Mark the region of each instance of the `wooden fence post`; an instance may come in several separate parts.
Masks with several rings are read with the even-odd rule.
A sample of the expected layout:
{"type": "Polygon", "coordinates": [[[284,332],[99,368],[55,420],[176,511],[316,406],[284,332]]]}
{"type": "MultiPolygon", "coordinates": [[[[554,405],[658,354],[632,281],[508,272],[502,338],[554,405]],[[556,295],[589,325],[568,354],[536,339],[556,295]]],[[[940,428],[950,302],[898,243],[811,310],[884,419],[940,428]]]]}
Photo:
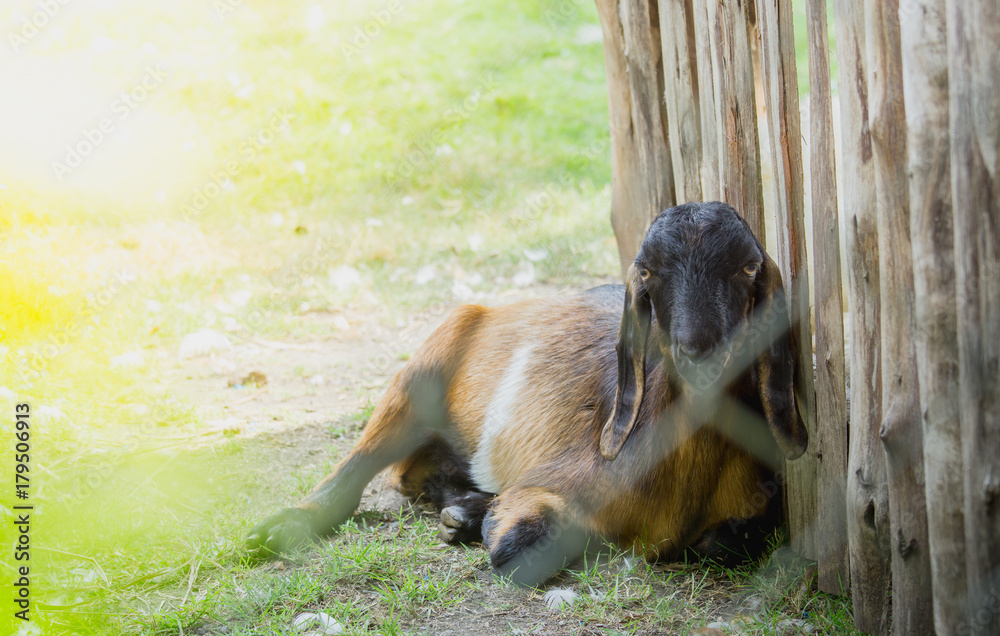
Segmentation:
{"type": "MultiPolygon", "coordinates": [[[[738,0],[718,0],[715,27],[719,36],[714,51],[713,63],[718,84],[718,106],[722,111],[722,127],[719,131],[722,148],[723,200],[733,206],[746,220],[761,243],[765,245],[765,234],[759,141],[757,123],[754,75],[749,42],[749,3],[738,0]]],[[[710,25],[713,16],[710,2],[710,25]]]]}
{"type": "MultiPolygon", "coordinates": [[[[819,557],[821,590],[852,593],[856,627],[871,634],[888,632],[891,587],[893,633],[922,633],[934,625],[939,633],[1000,633],[1000,220],[1000,55],[1000,7],[995,0],[834,0],[839,68],[842,156],[835,172],[825,0],[806,0],[810,47],[812,192],[816,275],[817,427],[809,450],[818,454],[817,476],[796,474],[801,464],[790,465],[790,482],[802,492],[790,496],[793,543],[806,555],[819,557]],[[851,338],[849,446],[847,441],[837,191],[847,227],[851,338]],[[815,553],[809,533],[810,505],[819,505],[815,553]]],[[[800,371],[811,369],[797,100],[789,0],[622,0],[597,0],[605,40],[612,141],[613,221],[624,268],[632,258],[651,217],[680,197],[728,200],[764,242],[763,203],[749,24],[755,6],[762,40],[761,60],[777,195],[779,261],[792,292],[800,371]]],[[[803,417],[810,426],[812,389],[805,389],[803,417]]]]}
{"type": "Polygon", "coordinates": [[[910,635],[932,631],[933,613],[923,462],[923,440],[920,419],[919,383],[913,337],[914,321],[913,271],[910,230],[907,140],[900,46],[898,0],[866,2],[870,127],[873,151],[877,199],[881,312],[882,421],[880,435],[886,460],[889,494],[890,536],[892,572],[892,629],[894,634],[910,635]]]}
{"type": "Polygon", "coordinates": [[[817,494],[818,524],[817,534],[818,586],[824,592],[845,595],[849,588],[849,566],[846,525],[846,478],[848,462],[848,435],[839,216],[838,211],[829,60],[829,41],[825,0],[807,0],[807,38],[809,43],[810,121],[810,175],[813,230],[813,253],[815,296],[816,411],[818,445],[817,494]]]}
{"type": "Polygon", "coordinates": [[[958,353],[950,158],[946,6],[944,0],[903,0],[900,6],[900,30],[908,141],[910,228],[913,252],[915,304],[915,339],[924,440],[923,455],[935,625],[938,635],[954,634],[967,613],[965,527],[963,516],[963,475],[961,429],[959,419],[958,353]]]}
{"type": "Polygon", "coordinates": [[[960,406],[965,474],[965,517],[969,606],[966,621],[959,632],[1000,634],[1000,380],[1000,189],[1000,56],[996,51],[1000,38],[1000,5],[994,0],[947,0],[952,186],[955,240],[958,323],[960,406]]]}
{"type": "Polygon", "coordinates": [[[660,30],[662,37],[663,69],[669,138],[677,202],[699,201],[702,197],[701,176],[701,123],[698,101],[699,97],[698,74],[695,50],[693,7],[692,0],[660,0],[660,30]]]}
{"type": "Polygon", "coordinates": [[[809,432],[810,444],[805,454],[795,462],[786,462],[787,482],[786,487],[790,537],[793,548],[806,558],[815,559],[817,471],[815,450],[818,444],[815,422],[815,397],[804,210],[804,190],[802,166],[801,124],[799,107],[794,35],[790,0],[756,0],[757,25],[761,36],[761,64],[776,195],[776,223],[779,262],[789,294],[791,321],[796,346],[797,384],[796,389],[800,414],[809,432]]]}
{"type": "Polygon", "coordinates": [[[878,435],[881,419],[880,330],[878,237],[872,165],[872,148],[868,117],[868,78],[865,59],[865,24],[862,4],[853,0],[835,0],[842,148],[843,155],[838,176],[844,211],[848,221],[848,271],[852,325],[851,358],[850,442],[847,489],[847,521],[854,619],[858,629],[871,633],[885,633],[888,627],[889,569],[889,537],[888,496],[885,478],[885,460],[878,435]]]}
{"type": "Polygon", "coordinates": [[[656,0],[630,0],[620,3],[613,0],[596,0],[603,33],[608,89],[612,162],[612,223],[617,241],[623,274],[634,258],[653,216],[676,203],[664,107],[658,13],[656,0]]]}
{"type": "MultiPolygon", "coordinates": [[[[717,101],[717,83],[714,56],[716,34],[709,16],[708,3],[695,2],[691,5],[694,30],[694,44],[697,61],[698,103],[700,119],[701,156],[701,189],[703,200],[718,200],[722,198],[721,189],[720,136],[720,112],[717,101]]],[[[718,12],[712,11],[713,16],[718,12]]]]}

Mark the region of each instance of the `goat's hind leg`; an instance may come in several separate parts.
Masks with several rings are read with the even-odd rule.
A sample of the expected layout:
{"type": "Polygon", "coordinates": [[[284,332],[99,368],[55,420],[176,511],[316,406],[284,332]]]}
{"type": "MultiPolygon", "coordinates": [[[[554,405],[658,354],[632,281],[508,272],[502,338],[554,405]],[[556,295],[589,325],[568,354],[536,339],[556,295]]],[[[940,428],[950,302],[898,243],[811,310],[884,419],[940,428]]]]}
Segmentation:
{"type": "Polygon", "coordinates": [[[485,517],[495,496],[493,494],[472,490],[464,492],[450,492],[445,500],[446,505],[440,509],[440,521],[438,525],[438,535],[444,543],[455,544],[462,544],[482,541],[483,537],[482,526],[485,517]]]}
{"type": "Polygon", "coordinates": [[[252,557],[269,558],[285,552],[311,538],[326,535],[348,518],[359,505],[365,486],[384,468],[411,455],[447,424],[444,380],[440,372],[411,364],[396,376],[372,416],[357,445],[314,490],[294,507],[283,510],[266,519],[251,530],[246,541],[246,549],[252,557]]]}
{"type": "Polygon", "coordinates": [[[391,479],[398,491],[411,499],[426,498],[440,515],[438,530],[439,537],[446,543],[455,544],[482,541],[482,521],[495,495],[478,490],[470,477],[469,463],[441,439],[432,439],[409,458],[396,464],[391,479]]]}
{"type": "Polygon", "coordinates": [[[509,578],[516,584],[533,586],[543,583],[584,553],[592,535],[575,520],[566,500],[561,496],[541,488],[533,487],[512,489],[498,496],[483,523],[484,544],[489,552],[491,563],[496,573],[509,578]]]}

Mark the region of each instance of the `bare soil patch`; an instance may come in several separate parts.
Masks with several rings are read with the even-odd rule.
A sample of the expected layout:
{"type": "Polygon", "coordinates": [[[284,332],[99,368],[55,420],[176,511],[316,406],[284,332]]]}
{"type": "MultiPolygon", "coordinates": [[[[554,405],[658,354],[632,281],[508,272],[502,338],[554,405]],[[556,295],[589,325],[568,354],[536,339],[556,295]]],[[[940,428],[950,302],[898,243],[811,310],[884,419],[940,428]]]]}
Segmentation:
{"type": "MultiPolygon", "coordinates": [[[[232,348],[175,363],[162,380],[174,394],[199,408],[208,432],[221,432],[243,443],[238,462],[246,472],[247,495],[259,520],[277,508],[295,503],[291,475],[310,482],[310,486],[356,443],[365,422],[365,407],[377,401],[394,373],[448,313],[444,311],[413,316],[404,326],[386,327],[363,315],[308,314],[302,319],[330,323],[330,337],[319,341],[291,342],[234,338],[232,348]],[[253,373],[267,377],[260,385],[247,381],[253,373]]],[[[580,595],[575,607],[556,611],[545,607],[543,591],[517,588],[495,581],[481,546],[454,547],[441,544],[421,559],[429,577],[451,578],[461,583],[460,601],[435,610],[401,606],[396,617],[405,633],[436,634],[653,634],[686,633],[711,621],[758,621],[769,592],[734,580],[732,571],[673,564],[650,566],[620,556],[603,556],[595,573],[585,574],[580,565],[550,582],[545,588],[568,588],[580,595]]],[[[409,501],[385,486],[381,475],[367,488],[353,532],[366,533],[365,541],[399,540],[402,524],[437,520],[430,507],[409,501]]],[[[370,580],[351,580],[337,584],[316,602],[316,611],[323,611],[323,600],[336,599],[377,614],[384,599],[370,580]]],[[[773,603],[788,608],[787,592],[803,601],[810,588],[797,569],[790,579],[781,563],[768,567],[774,574],[773,603]]],[[[259,569],[279,577],[319,567],[319,556],[306,550],[293,561],[262,564],[259,569]]],[[[505,297],[495,296],[489,304],[554,293],[552,288],[536,286],[505,297]]],[[[194,634],[226,634],[230,629],[223,623],[208,621],[195,628],[194,634]]],[[[804,633],[784,615],[771,633],[804,633]]],[[[730,632],[759,633],[754,628],[730,632]]]]}

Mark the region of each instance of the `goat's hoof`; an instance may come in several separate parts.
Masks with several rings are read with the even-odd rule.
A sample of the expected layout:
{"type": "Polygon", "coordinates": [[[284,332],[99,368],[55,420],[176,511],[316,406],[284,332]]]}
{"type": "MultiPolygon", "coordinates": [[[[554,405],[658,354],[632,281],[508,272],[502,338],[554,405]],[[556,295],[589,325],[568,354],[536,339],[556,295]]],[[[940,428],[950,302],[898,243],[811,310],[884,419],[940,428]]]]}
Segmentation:
{"type": "Polygon", "coordinates": [[[438,535],[441,540],[446,543],[452,543],[459,542],[463,533],[459,533],[468,525],[468,518],[464,509],[460,505],[445,507],[440,514],[440,522],[438,525],[438,535]]]}
{"type": "Polygon", "coordinates": [[[468,518],[464,509],[460,506],[450,506],[443,509],[440,514],[441,522],[446,526],[453,528],[460,528],[467,524],[468,518]]]}
{"type": "Polygon", "coordinates": [[[457,529],[448,527],[442,523],[438,523],[438,536],[442,542],[450,544],[455,542],[455,537],[457,533],[457,529]]]}
{"type": "Polygon", "coordinates": [[[314,516],[313,512],[300,508],[288,508],[269,517],[252,529],[247,537],[245,545],[247,555],[256,560],[263,560],[275,558],[301,545],[315,536],[311,522],[314,516]]]}

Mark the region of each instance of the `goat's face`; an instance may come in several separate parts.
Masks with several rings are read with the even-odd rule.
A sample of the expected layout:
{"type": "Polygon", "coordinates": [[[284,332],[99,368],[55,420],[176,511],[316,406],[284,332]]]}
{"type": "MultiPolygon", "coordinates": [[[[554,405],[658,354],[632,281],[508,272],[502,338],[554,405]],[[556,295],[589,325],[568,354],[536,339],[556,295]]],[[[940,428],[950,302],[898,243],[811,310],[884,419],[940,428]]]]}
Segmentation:
{"type": "Polygon", "coordinates": [[[764,414],[780,448],[791,458],[801,455],[808,441],[795,407],[793,358],[780,272],[742,218],[730,206],[720,203],[692,203],[665,210],[653,222],[627,275],[625,306],[618,344],[619,381],[614,411],[602,434],[601,451],[609,459],[615,458],[635,424],[644,391],[646,346],[658,346],[686,384],[696,391],[721,390],[719,379],[731,380],[745,371],[755,380],[764,414]],[[750,356],[733,356],[734,351],[750,352],[750,356]],[[650,331],[652,314],[658,329],[650,331]]]}
{"type": "Polygon", "coordinates": [[[658,323],[658,343],[664,354],[671,356],[678,373],[696,389],[703,389],[716,380],[730,360],[733,349],[741,343],[746,320],[753,304],[758,276],[764,277],[766,254],[744,221],[730,207],[723,204],[688,205],[668,209],[653,221],[633,266],[649,297],[658,323]]]}

